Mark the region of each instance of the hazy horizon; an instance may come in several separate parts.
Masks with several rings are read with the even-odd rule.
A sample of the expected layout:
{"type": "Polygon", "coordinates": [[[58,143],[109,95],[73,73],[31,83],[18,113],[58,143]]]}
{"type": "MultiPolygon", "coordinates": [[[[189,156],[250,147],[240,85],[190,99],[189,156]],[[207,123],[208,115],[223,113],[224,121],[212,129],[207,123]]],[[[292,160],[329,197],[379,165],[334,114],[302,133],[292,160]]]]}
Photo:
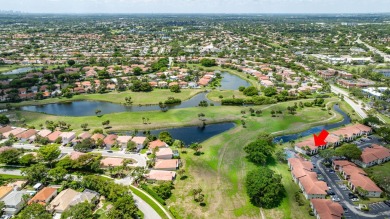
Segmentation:
{"type": "Polygon", "coordinates": [[[359,14],[390,13],[390,4],[388,0],[285,0],[243,0],[239,1],[231,0],[136,0],[42,0],[38,1],[32,0],[16,0],[10,1],[4,0],[0,0],[2,6],[1,10],[8,11],[18,11],[26,13],[70,14],[359,14]]]}

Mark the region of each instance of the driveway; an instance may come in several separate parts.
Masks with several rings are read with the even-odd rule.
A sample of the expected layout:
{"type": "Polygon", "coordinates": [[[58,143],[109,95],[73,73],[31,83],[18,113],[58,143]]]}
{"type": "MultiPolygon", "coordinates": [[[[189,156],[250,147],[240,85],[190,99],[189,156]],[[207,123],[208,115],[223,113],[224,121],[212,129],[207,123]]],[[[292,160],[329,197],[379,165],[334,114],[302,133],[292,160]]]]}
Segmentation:
{"type": "MultiPolygon", "coordinates": [[[[131,159],[135,160],[137,163],[133,165],[135,166],[139,166],[144,167],[146,166],[146,160],[145,156],[135,153],[126,154],[124,151],[112,151],[112,153],[107,152],[106,150],[101,150],[95,149],[90,152],[99,153],[101,153],[103,157],[104,156],[115,157],[131,159]]],[[[26,149],[33,150],[39,149],[39,147],[35,147],[35,145],[31,144],[14,143],[13,147],[18,148],[22,148],[26,149]]],[[[72,147],[62,147],[61,145],[60,149],[62,154],[63,153],[69,154],[74,151],[72,147]]]]}
{"type": "Polygon", "coordinates": [[[340,199],[340,204],[341,204],[348,208],[348,211],[344,214],[346,218],[357,219],[386,219],[390,213],[387,209],[381,209],[381,210],[365,212],[358,210],[351,200],[349,198],[347,193],[352,192],[347,188],[346,190],[342,190],[340,185],[342,185],[342,181],[336,173],[331,173],[325,170],[327,169],[320,163],[324,160],[322,158],[318,158],[312,157],[312,162],[316,164],[318,171],[324,176],[324,180],[332,190],[340,199]]]}

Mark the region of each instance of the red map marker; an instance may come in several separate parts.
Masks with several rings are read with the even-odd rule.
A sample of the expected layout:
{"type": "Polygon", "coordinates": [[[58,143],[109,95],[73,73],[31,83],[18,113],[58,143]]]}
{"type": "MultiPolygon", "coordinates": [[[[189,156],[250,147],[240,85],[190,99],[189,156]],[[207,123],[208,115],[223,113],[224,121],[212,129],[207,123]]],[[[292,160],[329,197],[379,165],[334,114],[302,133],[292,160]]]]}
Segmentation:
{"type": "Polygon", "coordinates": [[[325,130],[322,130],[320,134],[317,136],[314,134],[313,133],[314,138],[315,146],[321,146],[326,144],[325,140],[329,133],[325,130]]]}

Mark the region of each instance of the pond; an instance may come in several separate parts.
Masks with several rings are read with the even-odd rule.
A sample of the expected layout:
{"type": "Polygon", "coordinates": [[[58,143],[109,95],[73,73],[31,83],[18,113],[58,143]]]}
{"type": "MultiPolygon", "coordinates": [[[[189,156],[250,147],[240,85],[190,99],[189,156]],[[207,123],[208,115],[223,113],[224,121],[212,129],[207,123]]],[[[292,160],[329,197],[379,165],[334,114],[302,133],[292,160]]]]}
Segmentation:
{"type": "Polygon", "coordinates": [[[351,119],[350,118],[345,112],[340,109],[338,105],[334,105],[333,108],[334,110],[343,116],[343,120],[339,122],[335,123],[317,126],[311,128],[305,131],[293,134],[278,136],[274,138],[274,142],[287,142],[311,135],[316,134],[317,134],[323,130],[323,129],[327,130],[337,128],[351,123],[351,119]]]}
{"type": "Polygon", "coordinates": [[[220,74],[223,77],[221,81],[221,85],[220,89],[223,90],[238,90],[240,86],[248,87],[250,84],[249,82],[235,75],[225,72],[220,74]]]}
{"type": "MultiPolygon", "coordinates": [[[[103,114],[122,112],[154,111],[158,111],[162,109],[160,109],[159,105],[134,105],[130,106],[107,102],[101,101],[76,101],[72,102],[66,102],[32,106],[24,106],[19,109],[23,110],[63,116],[89,116],[96,115],[95,112],[98,108],[101,112],[103,114]]],[[[204,92],[196,95],[189,99],[184,101],[180,104],[168,105],[168,110],[173,109],[186,108],[198,106],[200,101],[204,100],[217,106],[222,105],[218,102],[215,102],[207,99],[206,94],[208,93],[204,92]]]]}
{"type": "Polygon", "coordinates": [[[25,68],[21,68],[15,69],[7,72],[1,73],[4,75],[8,75],[19,74],[26,73],[35,69],[37,68],[29,67],[23,67],[25,68]]]}
{"type": "MultiPolygon", "coordinates": [[[[160,132],[165,131],[169,132],[172,137],[172,138],[180,140],[184,142],[187,146],[195,142],[202,142],[214,136],[224,132],[234,127],[236,125],[233,123],[220,123],[216,124],[211,124],[207,125],[204,127],[194,126],[175,128],[166,129],[152,130],[151,129],[150,134],[157,136],[160,132]]],[[[126,132],[123,134],[129,135],[133,132],[126,132]]]]}

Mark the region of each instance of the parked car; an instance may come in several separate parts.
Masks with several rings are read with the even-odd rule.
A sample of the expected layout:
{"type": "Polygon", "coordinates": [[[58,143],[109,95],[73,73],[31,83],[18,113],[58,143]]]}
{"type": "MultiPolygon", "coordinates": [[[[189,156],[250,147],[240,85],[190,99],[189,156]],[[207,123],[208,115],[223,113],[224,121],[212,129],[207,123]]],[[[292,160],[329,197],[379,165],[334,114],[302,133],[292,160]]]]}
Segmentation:
{"type": "Polygon", "coordinates": [[[335,173],[335,171],[331,169],[329,172],[330,173],[335,173]]]}
{"type": "Polygon", "coordinates": [[[332,191],[329,191],[328,189],[327,194],[331,196],[335,195],[336,194],[332,191]]]}
{"type": "Polygon", "coordinates": [[[107,153],[113,153],[113,151],[112,150],[108,150],[107,153]]]}
{"type": "Polygon", "coordinates": [[[335,196],[332,196],[332,201],[336,202],[340,202],[340,197],[339,199],[337,195],[333,195],[335,196]]]}
{"type": "Polygon", "coordinates": [[[358,202],[360,200],[358,198],[354,198],[350,200],[353,202],[358,202]]]}

